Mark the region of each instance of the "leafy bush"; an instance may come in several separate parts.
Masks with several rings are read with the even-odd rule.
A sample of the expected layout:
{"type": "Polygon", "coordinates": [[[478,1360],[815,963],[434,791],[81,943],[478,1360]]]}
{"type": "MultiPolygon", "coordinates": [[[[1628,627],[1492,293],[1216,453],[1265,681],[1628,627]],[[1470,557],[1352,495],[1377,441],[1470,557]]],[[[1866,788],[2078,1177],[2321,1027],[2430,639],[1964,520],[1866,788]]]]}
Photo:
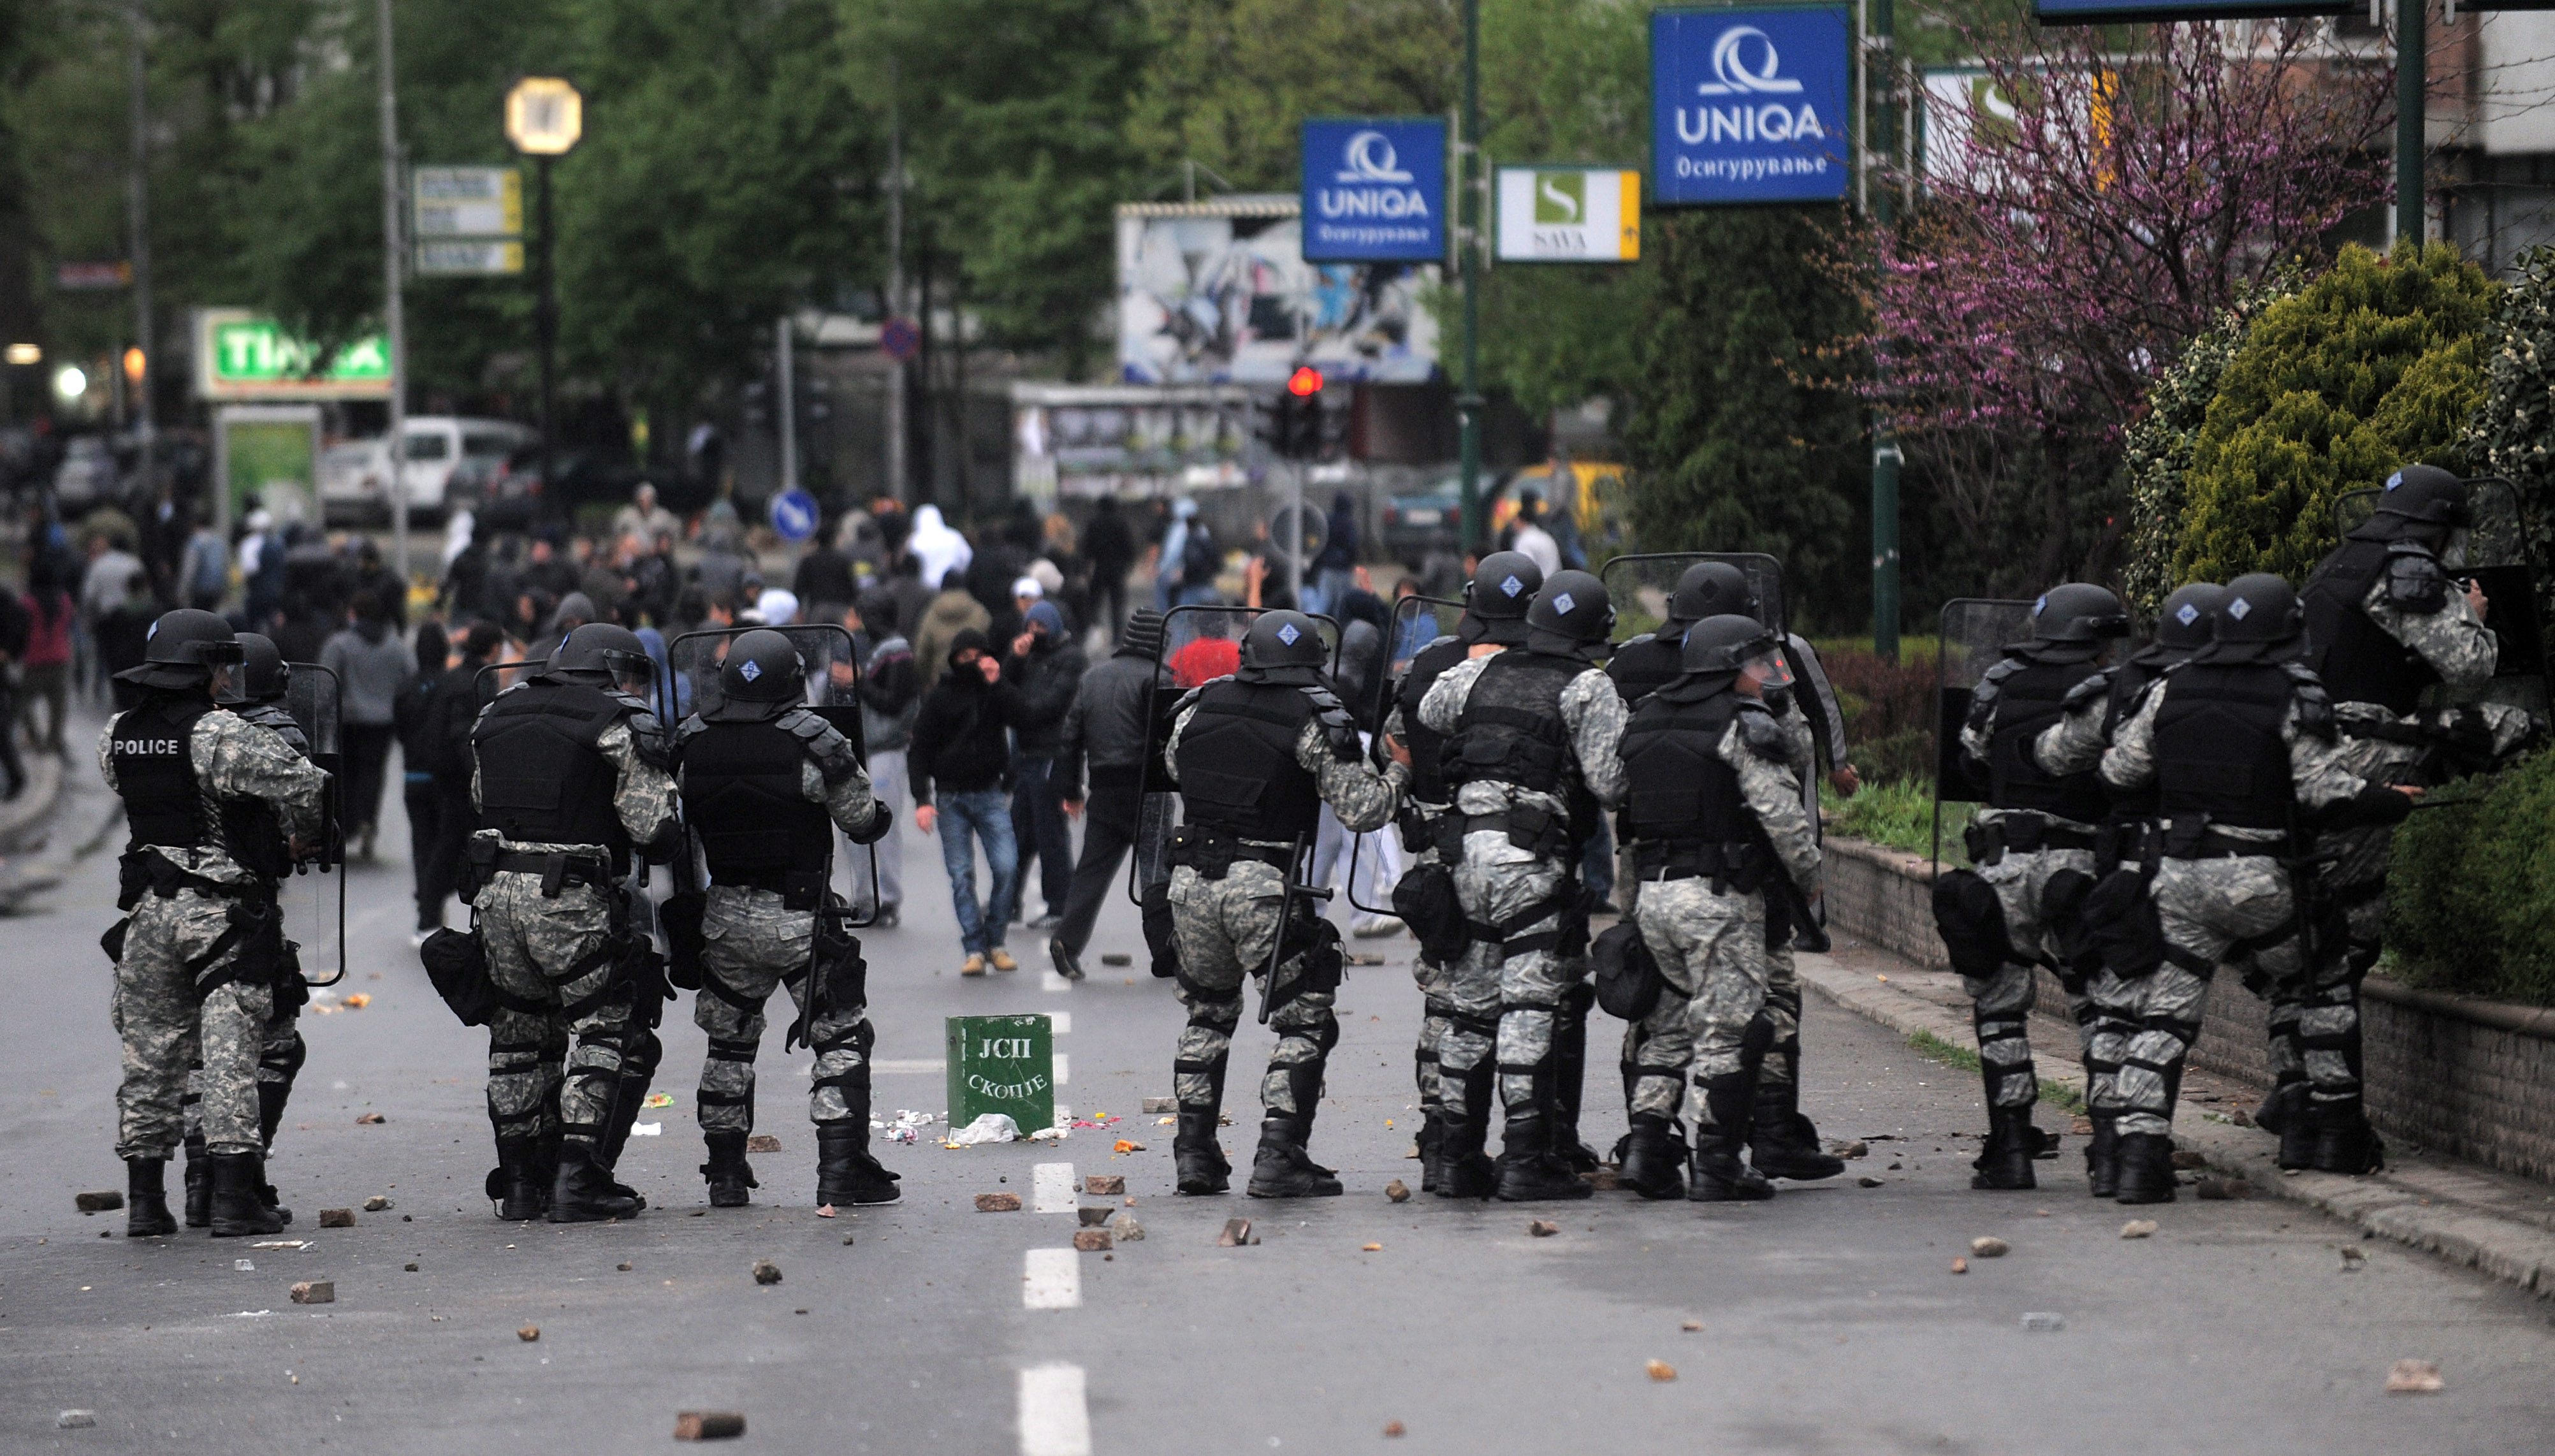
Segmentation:
{"type": "MultiPolygon", "coordinates": [[[[1863,839],[1921,856],[1931,851],[1933,821],[1930,776],[1923,779],[1903,779],[1868,784],[1851,798],[1838,797],[1830,790],[1821,790],[1831,832],[1863,839]]],[[[1945,864],[1967,864],[1961,833],[1971,820],[1975,806],[1967,803],[1946,803],[1942,812],[1942,859],[1945,864]]]]}
{"type": "Polygon", "coordinates": [[[2225,580],[2243,572],[2269,569],[2299,583],[2335,543],[2334,503],[2347,491],[2374,486],[2401,464],[2418,461],[2464,470],[2464,430],[2484,393],[2482,337],[2498,287],[2445,244],[2418,250],[2406,241],[2386,260],[2359,247],[2346,247],[2334,268],[2298,294],[2264,307],[2227,367],[2206,415],[2185,480],[2188,504],[2172,565],[2175,578],[2225,580]]]}
{"type": "MultiPolygon", "coordinates": [[[[2488,377],[2484,398],[2470,425],[2465,447],[2471,468],[2509,479],[2518,490],[2523,519],[2535,560],[2544,561],[2555,555],[2555,248],[2541,246],[2524,252],[2518,261],[2519,279],[2502,291],[2487,337],[2488,377]]],[[[2547,580],[2539,583],[2541,615],[2555,605],[2547,580]]]]}
{"type": "Polygon", "coordinates": [[[2500,775],[2432,795],[2456,801],[2420,808],[2395,833],[2390,881],[2390,920],[2386,936],[2395,972],[2414,985],[2537,1005],[2555,1005],[2555,754],[2541,754],[2500,775]]]}

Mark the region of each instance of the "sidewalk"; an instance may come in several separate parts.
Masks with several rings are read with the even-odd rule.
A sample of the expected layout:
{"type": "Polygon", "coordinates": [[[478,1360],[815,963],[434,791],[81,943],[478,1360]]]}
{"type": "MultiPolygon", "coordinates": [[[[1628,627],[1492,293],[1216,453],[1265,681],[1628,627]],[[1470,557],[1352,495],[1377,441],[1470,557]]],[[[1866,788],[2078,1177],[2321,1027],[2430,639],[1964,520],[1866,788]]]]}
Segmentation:
{"type": "MultiPolygon", "coordinates": [[[[2275,1163],[2277,1138],[2251,1126],[2249,1115],[2258,1098],[2252,1088],[2194,1070],[2185,1077],[2175,1124],[2176,1148],[2199,1155],[2226,1179],[2234,1196],[2274,1196],[2308,1205],[2370,1234],[2411,1246],[2555,1298],[2555,1191],[2536,1181],[2441,1157],[2390,1140],[2383,1171],[2364,1177],[2280,1170],[2275,1163]]],[[[1958,975],[1920,967],[1839,932],[1834,954],[1798,957],[1800,979],[1840,1006],[1909,1036],[1923,1032],[1975,1054],[1977,1043],[1958,975]]],[[[2045,1006],[2033,1020],[2034,1053],[2040,1077],[2082,1095],[2084,1079],[2071,1025],[2051,1019],[2045,1006]]],[[[2052,1185],[2081,1189],[2078,1144],[2071,1144],[2056,1162],[2041,1164],[2041,1176],[2052,1185]]]]}

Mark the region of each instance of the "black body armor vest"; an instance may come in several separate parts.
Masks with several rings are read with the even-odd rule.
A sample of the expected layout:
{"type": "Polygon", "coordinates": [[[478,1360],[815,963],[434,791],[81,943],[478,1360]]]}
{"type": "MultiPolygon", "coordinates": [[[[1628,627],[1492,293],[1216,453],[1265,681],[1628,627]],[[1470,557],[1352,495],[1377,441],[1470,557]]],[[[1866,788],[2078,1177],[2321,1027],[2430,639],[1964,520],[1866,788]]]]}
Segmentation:
{"type": "Polygon", "coordinates": [[[272,879],[290,869],[286,843],[274,808],[261,799],[224,799],[217,805],[217,823],[206,823],[204,797],[191,759],[191,736],[198,721],[217,708],[203,697],[152,696],[117,719],[109,750],[129,824],[129,850],[151,846],[219,849],[248,872],[272,879]]]}
{"type": "Polygon", "coordinates": [[[1444,779],[1450,788],[1473,782],[1491,782],[1569,798],[1576,780],[1568,728],[1558,700],[1565,687],[1589,667],[1576,660],[1512,649],[1493,658],[1472,684],[1455,733],[1449,739],[1443,764],[1444,779]]]}
{"type": "Polygon", "coordinates": [[[2059,776],[2044,772],[2033,759],[2032,746],[2038,735],[2061,719],[2068,691],[2093,673],[2089,664],[2025,664],[2001,678],[1995,705],[1989,757],[1991,803],[1995,808],[2036,811],[2081,823],[2099,823],[2110,807],[2095,771],[2059,776]]]}
{"type": "Polygon", "coordinates": [[[311,746],[300,722],[281,703],[271,701],[243,705],[233,711],[243,720],[277,734],[299,755],[306,759],[311,758],[311,746]]]}
{"type": "Polygon", "coordinates": [[[2205,814],[2214,823],[2269,830],[2288,830],[2294,801],[2289,751],[2281,729],[2292,707],[2295,682],[2281,666],[2260,664],[2188,664],[2166,680],[2153,731],[2159,809],[2166,817],[2180,819],[2205,814]]]}
{"type": "Polygon", "coordinates": [[[2389,568],[2390,542],[2350,540],[2319,565],[2301,594],[2308,648],[2304,662],[2323,679],[2333,700],[2376,703],[2399,715],[2414,712],[2423,689],[2442,680],[2425,660],[2379,628],[2363,607],[2368,595],[2389,568]]]}
{"type": "Polygon", "coordinates": [[[1283,843],[1314,832],[1321,804],[1316,778],[1296,761],[1295,745],[1315,706],[1304,687],[1226,678],[1198,688],[1196,708],[1180,737],[1175,761],[1186,823],[1247,839],[1283,843]]]}
{"type": "Polygon", "coordinates": [[[1636,713],[1621,742],[1629,791],[1627,816],[1632,836],[1639,844],[1675,846],[1755,840],[1763,830],[1744,799],[1736,772],[1716,752],[1739,710],[1742,698],[1726,690],[1683,702],[1651,695],[1636,713]]]}
{"type": "Polygon", "coordinates": [[[711,722],[687,732],[681,741],[682,798],[685,820],[701,840],[714,884],[782,890],[782,877],[792,871],[821,871],[830,861],[833,825],[824,807],[803,797],[802,771],[809,761],[801,738],[775,723],[711,722]]]}
{"type": "Polygon", "coordinates": [[[1447,802],[1452,791],[1444,782],[1441,764],[1446,738],[1420,722],[1419,707],[1431,687],[1447,669],[1466,660],[1469,645],[1449,636],[1432,643],[1414,656],[1398,686],[1396,702],[1399,709],[1410,760],[1407,794],[1410,798],[1433,805],[1447,802]]]}
{"type": "Polygon", "coordinates": [[[1627,705],[1636,707],[1682,672],[1682,645],[1680,639],[1664,631],[1636,637],[1621,645],[1605,669],[1627,705]]]}
{"type": "Polygon", "coordinates": [[[612,852],[616,874],[625,868],[629,842],[614,807],[617,771],[595,746],[602,733],[631,710],[609,693],[581,684],[536,679],[502,694],[481,714],[470,739],[479,776],[483,825],[518,843],[602,846],[612,852]]]}

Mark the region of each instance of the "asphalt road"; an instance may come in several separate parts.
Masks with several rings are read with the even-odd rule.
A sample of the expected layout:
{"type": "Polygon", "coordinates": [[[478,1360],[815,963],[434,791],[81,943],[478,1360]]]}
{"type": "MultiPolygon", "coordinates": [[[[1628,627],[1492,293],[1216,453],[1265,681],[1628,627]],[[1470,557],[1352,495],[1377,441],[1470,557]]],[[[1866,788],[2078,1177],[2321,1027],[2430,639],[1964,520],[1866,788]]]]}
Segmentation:
{"type": "MultiPolygon", "coordinates": [[[[634,1139],[622,1169],[652,1206],[627,1225],[500,1224],[478,1190],[491,1156],[480,1092],[484,1037],[451,1022],[410,950],[404,832],[390,803],[383,864],[352,872],[348,982],[370,1005],[305,1020],[310,1051],[272,1168],[308,1248],[257,1250],[197,1233],[127,1243],[120,1215],[80,1216],[72,1193],[123,1185],[111,1149],[117,1057],[96,936],[112,916],[112,856],[93,856],[39,911],[0,925],[9,1013],[0,1030],[0,1450],[621,1451],[669,1442],[678,1409],[742,1410],[748,1447],[852,1451],[1067,1452],[1176,1453],[1289,1450],[1881,1452],[2530,1452],[2555,1447],[2555,1327],[2543,1302],[2384,1243],[2346,1273],[2349,1230],[2274,1199],[2154,1208],[2154,1237],[2120,1239],[2129,1210],[2089,1200],[2058,1162],[2037,1194],[1972,1193],[1965,1163],[1980,1114],[1972,1080],[1813,998],[1807,1106],[1828,1134],[1869,1142],[1847,1178],[1752,1206],[1645,1205],[1627,1193],[1544,1207],[1387,1201],[1388,1180],[1412,1182],[1408,940],[1355,943],[1393,963],[1353,972],[1315,1154],[1340,1166],[1349,1197],[1301,1204],[1170,1197],[1169,1131],[1137,1109],[1167,1090],[1177,1011],[1166,985],[1097,958],[1142,949],[1131,910],[1111,910],[1078,988],[1039,975],[1032,935],[1014,932],[1023,973],[962,982],[935,846],[911,836],[905,925],[868,936],[881,1111],[942,1108],[941,1018],[958,1013],[1068,1013],[1066,1103],[1121,1120],[1053,1147],[888,1148],[906,1202],[827,1221],[811,1214],[813,1149],[800,1102],[807,1058],[766,1039],[760,1125],[785,1151],[757,1155],[762,1203],[706,1211],[689,1097],[703,1045],[685,1003],[669,1009],[661,1137],[634,1139]],[[1068,1213],[977,1214],[974,1193],[1033,1190],[1035,1165],[1124,1174],[1144,1241],[1074,1256],[1068,1213]],[[2447,1389],[2427,1397],[2382,1394],[2392,1362],[2437,1360],[2447,1389]],[[394,1207],[322,1232],[314,1213],[380,1194],[394,1207]],[[286,1292],[296,1279],[334,1279],[336,1303],[296,1307],[286,1292]],[[1217,1248],[1216,1232],[1230,1216],[1255,1219],[1258,1247],[1217,1248]],[[2008,1239],[2011,1254],[1950,1270],[1980,1235],[2008,1239]],[[94,1428],[57,1430],[66,1409],[94,1410],[94,1428]],[[2062,1316],[2063,1330],[2026,1332],[2030,1313],[2062,1316]],[[755,1260],[779,1264],[782,1283],[757,1285],[755,1260]]],[[[1600,1019],[1589,1137],[1613,1140],[1612,1025],[1600,1019]]],[[[1270,1041],[1246,1021],[1232,1085],[1247,1096],[1270,1041]]],[[[1256,1111],[1237,1102],[1227,1150],[1247,1162],[1256,1111]]]]}

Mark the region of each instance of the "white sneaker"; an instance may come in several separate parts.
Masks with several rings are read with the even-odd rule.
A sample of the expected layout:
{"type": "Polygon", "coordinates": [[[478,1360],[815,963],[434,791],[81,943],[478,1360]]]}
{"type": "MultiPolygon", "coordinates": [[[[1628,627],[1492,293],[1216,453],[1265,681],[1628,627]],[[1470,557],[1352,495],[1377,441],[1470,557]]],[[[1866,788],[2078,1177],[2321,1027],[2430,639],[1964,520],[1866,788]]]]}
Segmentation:
{"type": "Polygon", "coordinates": [[[1404,927],[1398,917],[1362,913],[1353,920],[1351,934],[1358,938],[1380,938],[1395,935],[1404,927]]]}

